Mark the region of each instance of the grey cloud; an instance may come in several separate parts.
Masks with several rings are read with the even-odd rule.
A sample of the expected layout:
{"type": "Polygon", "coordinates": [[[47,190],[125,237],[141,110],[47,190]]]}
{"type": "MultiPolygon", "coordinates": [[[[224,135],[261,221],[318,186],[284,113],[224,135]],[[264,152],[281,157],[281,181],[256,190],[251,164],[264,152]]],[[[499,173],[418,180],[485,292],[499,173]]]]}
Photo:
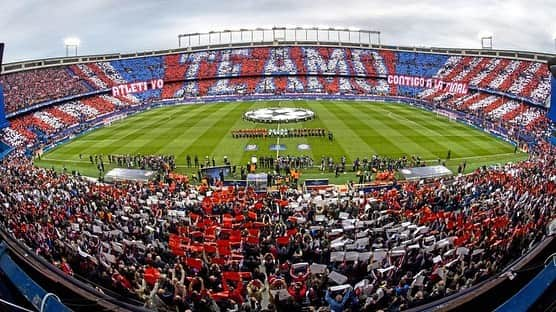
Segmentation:
{"type": "Polygon", "coordinates": [[[462,47],[478,48],[480,43],[477,34],[482,30],[488,30],[494,33],[494,47],[501,49],[515,49],[554,52],[554,37],[556,33],[556,2],[545,0],[520,1],[516,0],[464,1],[427,0],[413,1],[325,0],[321,1],[297,0],[275,1],[268,0],[158,1],[136,0],[102,1],[23,0],[7,2],[0,11],[0,41],[6,42],[5,60],[9,62],[18,60],[62,56],[64,52],[63,38],[73,34],[81,38],[80,54],[93,54],[171,48],[177,45],[176,35],[180,33],[206,31],[217,29],[280,25],[311,25],[354,26],[364,29],[376,29],[382,31],[384,43],[402,45],[462,47]]]}

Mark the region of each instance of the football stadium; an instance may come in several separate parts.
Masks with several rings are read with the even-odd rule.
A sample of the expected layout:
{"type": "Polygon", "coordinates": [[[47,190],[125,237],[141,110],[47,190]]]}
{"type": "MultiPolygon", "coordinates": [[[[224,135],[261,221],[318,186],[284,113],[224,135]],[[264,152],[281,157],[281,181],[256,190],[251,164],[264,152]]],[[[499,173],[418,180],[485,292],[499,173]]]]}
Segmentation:
{"type": "Polygon", "coordinates": [[[0,309],[8,311],[471,311],[553,311],[556,307],[556,131],[556,63],[555,54],[493,49],[492,45],[478,49],[414,47],[382,44],[380,31],[350,28],[277,26],[179,34],[177,48],[127,53],[78,55],[76,39],[66,41],[66,56],[2,63],[2,50],[11,43],[0,44],[0,309]]]}

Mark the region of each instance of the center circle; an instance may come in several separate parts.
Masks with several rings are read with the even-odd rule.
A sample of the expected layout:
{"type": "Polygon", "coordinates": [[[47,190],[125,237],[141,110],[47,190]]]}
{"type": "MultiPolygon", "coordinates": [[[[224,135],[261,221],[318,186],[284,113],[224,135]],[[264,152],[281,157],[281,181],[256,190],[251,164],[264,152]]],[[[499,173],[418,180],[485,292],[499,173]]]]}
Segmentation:
{"type": "Polygon", "coordinates": [[[244,119],[251,121],[265,123],[285,123],[305,121],[313,119],[315,115],[313,111],[306,109],[302,108],[280,107],[270,107],[268,108],[262,108],[248,111],[244,113],[244,119]]]}

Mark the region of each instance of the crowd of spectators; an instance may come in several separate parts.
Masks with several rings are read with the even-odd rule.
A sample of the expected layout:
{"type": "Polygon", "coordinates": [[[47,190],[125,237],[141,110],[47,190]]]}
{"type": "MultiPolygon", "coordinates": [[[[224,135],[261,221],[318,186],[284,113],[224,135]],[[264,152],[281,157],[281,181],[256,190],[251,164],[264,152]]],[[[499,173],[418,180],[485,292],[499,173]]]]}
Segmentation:
{"type": "Polygon", "coordinates": [[[101,115],[103,115],[114,111],[116,107],[113,103],[105,99],[104,97],[100,96],[94,96],[96,97],[92,97],[86,98],[80,101],[85,105],[88,106],[94,109],[101,115]]]}
{"type": "Polygon", "coordinates": [[[8,127],[2,130],[2,140],[8,144],[8,145],[13,147],[18,146],[23,146],[26,142],[30,140],[32,141],[36,136],[33,134],[23,126],[15,124],[16,125],[12,124],[11,127],[8,127]],[[20,129],[21,132],[27,134],[28,136],[21,134],[16,129],[20,129]]]}
{"type": "Polygon", "coordinates": [[[80,78],[76,76],[72,76],[65,68],[45,68],[45,69],[26,71],[3,75],[0,78],[0,82],[3,86],[5,99],[5,112],[10,113],[23,109],[38,103],[84,93],[90,90],[82,83],[80,78]]]}
{"type": "Polygon", "coordinates": [[[131,96],[119,98],[106,95],[101,95],[77,101],[71,101],[58,105],[42,109],[35,112],[20,116],[10,119],[10,127],[4,130],[2,135],[2,139],[11,146],[21,146],[29,144],[34,144],[37,136],[50,136],[66,130],[72,127],[77,127],[83,123],[110,113],[127,108],[131,105],[137,104],[137,99],[131,96]]]}
{"type": "Polygon", "coordinates": [[[549,130],[549,123],[542,123],[541,121],[545,120],[546,109],[525,104],[495,95],[491,95],[480,92],[470,93],[466,95],[455,95],[427,90],[418,95],[421,98],[431,102],[438,107],[463,112],[474,118],[502,126],[507,129],[515,129],[527,132],[544,133],[549,130]]]}
{"type": "Polygon", "coordinates": [[[2,162],[0,169],[0,222],[17,238],[26,244],[37,254],[57,265],[68,274],[82,276],[99,285],[101,289],[144,301],[146,306],[155,310],[236,311],[263,311],[329,307],[333,312],[346,309],[372,311],[380,309],[394,311],[416,306],[466,289],[496,274],[508,263],[527,252],[543,238],[546,226],[556,215],[556,168],[553,148],[542,143],[527,161],[498,168],[481,168],[469,175],[420,183],[403,183],[400,188],[363,193],[350,190],[339,193],[335,191],[305,192],[288,188],[265,194],[255,194],[250,189],[216,188],[189,185],[178,179],[165,182],[103,184],[33,166],[31,162],[17,153],[2,162]]]}
{"type": "Polygon", "coordinates": [[[44,110],[46,113],[52,116],[58,120],[66,126],[74,126],[78,124],[80,120],[75,116],[67,113],[60,109],[56,107],[52,107],[44,110]]]}
{"type": "MultiPolygon", "coordinates": [[[[162,170],[166,179],[145,183],[98,183],[79,176],[36,167],[18,150],[2,161],[0,167],[0,224],[34,251],[70,275],[82,276],[99,286],[99,291],[112,292],[142,301],[147,307],[162,311],[243,311],[320,309],[376,311],[380,309],[394,311],[416,306],[464,290],[500,272],[506,264],[527,252],[544,237],[546,225],[556,217],[556,173],[555,150],[543,141],[547,129],[542,110],[481,93],[458,97],[433,92],[422,95],[439,107],[469,112],[471,116],[506,127],[514,140],[523,132],[540,140],[527,161],[494,168],[481,168],[468,175],[420,182],[394,183],[395,187],[364,193],[352,189],[308,191],[285,187],[273,192],[258,195],[250,189],[189,184],[187,180],[169,173],[176,167],[172,156],[119,155],[90,155],[90,162],[102,167],[105,161],[121,167],[162,170]]],[[[165,69],[173,75],[230,76],[263,71],[293,73],[300,69],[325,73],[357,73],[372,67],[374,73],[384,74],[395,70],[396,54],[313,48],[258,48],[250,51],[256,58],[247,57],[249,50],[192,53],[166,62],[165,69]],[[352,60],[341,64],[328,61],[346,59],[352,60]],[[238,68],[229,62],[246,62],[238,68]],[[301,66],[307,57],[307,69],[301,66]]],[[[217,95],[283,91],[378,94],[385,90],[395,93],[402,90],[380,88],[384,81],[371,78],[310,77],[281,79],[248,77],[186,82],[177,94],[217,95]]],[[[100,95],[38,111],[11,120],[11,127],[3,131],[3,140],[14,146],[34,142],[38,136],[54,134],[77,122],[86,121],[127,106],[138,100],[100,95]]],[[[542,70],[523,62],[494,59],[490,62],[468,58],[449,57],[441,74],[456,79],[483,77],[479,82],[495,88],[501,85],[513,92],[542,95],[544,80],[536,82],[531,75],[542,70]]],[[[3,76],[9,102],[29,104],[87,90],[86,86],[63,70],[51,70],[57,88],[51,89],[41,73],[28,72],[3,76]],[[20,96],[17,87],[24,74],[32,78],[25,82],[29,87],[44,83],[43,94],[30,91],[20,96]],[[66,74],[72,82],[60,82],[66,74]]],[[[112,66],[108,63],[92,66],[78,65],[73,70],[88,73],[88,82],[98,87],[106,87],[128,75],[139,77],[144,71],[121,73],[117,70],[135,62],[112,66]]],[[[418,156],[393,159],[374,156],[369,159],[355,159],[352,171],[385,172],[423,164],[418,156]]],[[[310,157],[285,155],[269,162],[268,168],[277,168],[277,172],[314,165],[310,157]]],[[[322,169],[346,170],[345,158],[335,161],[325,156],[320,162],[322,169]]],[[[439,60],[424,57],[403,61],[408,66],[415,62],[433,64],[439,60]]],[[[161,68],[154,66],[147,71],[159,72],[161,68]]]]}
{"type": "MultiPolygon", "coordinates": [[[[109,163],[116,165],[119,167],[134,168],[138,168],[144,170],[162,171],[166,174],[176,169],[175,156],[173,155],[143,155],[139,154],[133,155],[125,154],[127,155],[116,155],[108,154],[106,157],[109,163]]],[[[97,164],[96,158],[100,157],[101,162],[103,159],[102,155],[96,155],[94,158],[97,164]]],[[[91,154],[90,159],[91,163],[93,163],[93,157],[91,154]]]]}
{"type": "Polygon", "coordinates": [[[163,79],[174,86],[163,90],[151,90],[139,96],[141,100],[188,95],[196,96],[265,93],[354,93],[399,95],[420,92],[411,88],[389,85],[382,79],[375,79],[390,74],[413,75],[427,77],[439,77],[445,79],[466,82],[470,85],[528,98],[539,104],[544,104],[550,90],[549,70],[542,63],[504,59],[437,55],[414,53],[341,48],[287,47],[232,49],[213,51],[204,51],[172,55],[72,65],[67,67],[50,68],[6,74],[1,78],[6,94],[6,107],[8,112],[14,112],[31,105],[72,95],[77,95],[96,90],[104,90],[118,84],[153,79],[163,79]],[[318,77],[309,75],[343,75],[346,77],[318,77]],[[285,76],[263,79],[254,77],[263,76],[285,76]],[[175,86],[181,82],[182,87],[175,86]]]}
{"type": "Polygon", "coordinates": [[[468,57],[454,56],[449,58],[438,72],[438,76],[450,81],[450,80],[467,82],[471,85],[487,89],[502,91],[507,93],[513,95],[529,98],[541,105],[550,93],[550,76],[548,72],[548,68],[541,63],[535,62],[490,58],[492,59],[485,58],[481,60],[475,57],[468,57]]]}

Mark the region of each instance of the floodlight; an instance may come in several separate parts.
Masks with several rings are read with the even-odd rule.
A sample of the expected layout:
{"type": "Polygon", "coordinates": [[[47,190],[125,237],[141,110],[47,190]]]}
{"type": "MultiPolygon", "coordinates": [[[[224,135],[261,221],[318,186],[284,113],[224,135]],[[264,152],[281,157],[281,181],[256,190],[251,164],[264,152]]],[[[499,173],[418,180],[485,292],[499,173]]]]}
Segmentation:
{"type": "Polygon", "coordinates": [[[488,31],[482,31],[480,32],[479,33],[479,38],[481,42],[481,48],[484,49],[492,49],[493,45],[492,44],[493,40],[493,36],[492,32],[488,31]]]}
{"type": "Polygon", "coordinates": [[[490,31],[483,30],[478,33],[478,38],[480,39],[484,38],[493,37],[493,33],[490,31]]]}
{"type": "Polygon", "coordinates": [[[76,37],[69,37],[65,39],[64,40],[64,44],[67,46],[79,46],[80,44],[80,39],[76,37]]]}
{"type": "Polygon", "coordinates": [[[66,57],[68,57],[70,53],[70,48],[73,48],[75,52],[75,56],[77,56],[77,50],[80,44],[80,39],[76,37],[69,37],[64,39],[64,44],[66,52],[66,57]]]}

